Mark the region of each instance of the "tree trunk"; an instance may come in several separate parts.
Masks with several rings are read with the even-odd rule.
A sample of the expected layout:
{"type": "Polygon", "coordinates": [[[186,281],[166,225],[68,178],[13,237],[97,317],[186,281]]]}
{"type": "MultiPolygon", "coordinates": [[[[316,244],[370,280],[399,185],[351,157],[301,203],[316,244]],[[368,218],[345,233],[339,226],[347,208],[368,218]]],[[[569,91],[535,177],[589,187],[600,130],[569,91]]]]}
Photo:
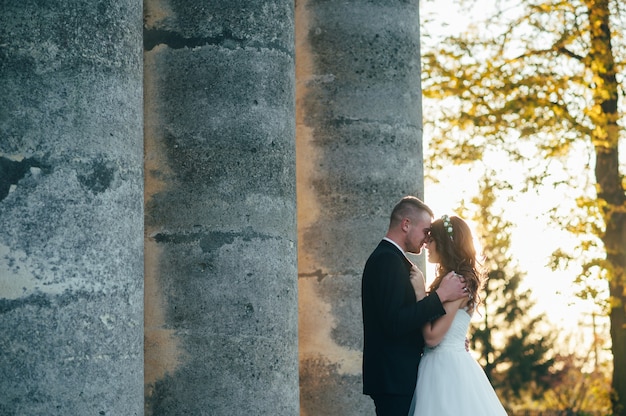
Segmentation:
{"type": "Polygon", "coordinates": [[[618,86],[611,42],[611,34],[609,24],[609,0],[587,0],[591,32],[591,49],[587,61],[596,63],[589,66],[594,76],[594,106],[590,116],[595,125],[592,138],[596,153],[596,165],[595,170],[598,195],[598,206],[602,213],[605,224],[605,232],[602,238],[607,254],[607,263],[606,267],[610,293],[610,312],[612,347],[614,366],[612,385],[613,390],[612,401],[614,415],[624,415],[626,406],[626,329],[626,294],[625,290],[626,246],[626,199],[623,185],[619,170],[618,95],[618,86]]]}

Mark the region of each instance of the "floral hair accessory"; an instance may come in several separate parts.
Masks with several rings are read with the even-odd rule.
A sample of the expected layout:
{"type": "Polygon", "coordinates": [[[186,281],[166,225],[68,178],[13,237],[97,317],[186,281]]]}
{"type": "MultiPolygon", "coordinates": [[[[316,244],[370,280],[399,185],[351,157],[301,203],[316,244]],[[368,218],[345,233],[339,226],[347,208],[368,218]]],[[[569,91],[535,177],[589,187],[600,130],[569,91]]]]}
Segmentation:
{"type": "Polygon", "coordinates": [[[451,218],[447,215],[443,215],[441,219],[442,219],[444,228],[446,231],[451,240],[453,240],[453,228],[450,219],[451,218]]]}

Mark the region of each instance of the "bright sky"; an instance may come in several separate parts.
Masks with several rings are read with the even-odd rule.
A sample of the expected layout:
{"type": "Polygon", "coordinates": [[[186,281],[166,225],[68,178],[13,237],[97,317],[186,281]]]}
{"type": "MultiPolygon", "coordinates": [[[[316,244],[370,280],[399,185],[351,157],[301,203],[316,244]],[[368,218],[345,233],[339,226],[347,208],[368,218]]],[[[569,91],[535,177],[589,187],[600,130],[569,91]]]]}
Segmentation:
{"type": "MultiPolygon", "coordinates": [[[[552,195],[530,194],[520,195],[514,203],[506,211],[510,216],[509,220],[515,224],[512,234],[512,243],[511,250],[521,269],[527,273],[522,287],[531,289],[538,311],[547,311],[550,321],[560,327],[576,328],[588,306],[575,297],[572,285],[576,270],[565,272],[555,272],[546,267],[551,253],[559,247],[567,248],[573,244],[569,235],[557,228],[550,228],[546,223],[546,219],[541,216],[550,203],[557,203],[552,195]]],[[[446,214],[455,214],[461,205],[462,200],[469,200],[476,192],[476,188],[479,178],[465,167],[452,167],[438,173],[437,177],[441,182],[437,184],[426,182],[425,200],[434,211],[437,217],[446,214]]],[[[428,280],[432,279],[434,272],[431,268],[428,273],[428,280]]],[[[424,144],[428,145],[425,137],[424,144]]]]}
{"type": "MultiPolygon", "coordinates": [[[[515,202],[506,211],[515,227],[512,231],[512,251],[522,270],[527,273],[524,282],[524,288],[530,288],[537,303],[536,310],[546,312],[551,323],[572,333],[580,333],[580,321],[591,321],[589,314],[590,308],[588,304],[575,297],[572,283],[577,271],[554,272],[546,267],[551,253],[559,247],[567,248],[575,243],[570,235],[550,225],[547,218],[541,215],[550,207],[559,204],[559,198],[567,198],[550,190],[539,195],[533,194],[518,195],[515,202]]],[[[439,184],[425,183],[425,201],[434,210],[436,217],[446,214],[453,214],[463,199],[468,200],[476,194],[478,177],[464,167],[453,166],[437,173],[439,184]]],[[[422,31],[422,37],[448,31],[463,29],[474,20],[472,11],[460,11],[454,0],[421,0],[420,11],[422,22],[428,21],[422,31]]],[[[491,0],[477,0],[473,10],[483,16],[493,3],[491,0]]],[[[426,149],[431,132],[426,128],[424,132],[424,148],[426,149]]],[[[431,266],[427,270],[427,279],[432,279],[434,272],[431,266]]],[[[589,337],[584,342],[589,345],[589,337]]]]}

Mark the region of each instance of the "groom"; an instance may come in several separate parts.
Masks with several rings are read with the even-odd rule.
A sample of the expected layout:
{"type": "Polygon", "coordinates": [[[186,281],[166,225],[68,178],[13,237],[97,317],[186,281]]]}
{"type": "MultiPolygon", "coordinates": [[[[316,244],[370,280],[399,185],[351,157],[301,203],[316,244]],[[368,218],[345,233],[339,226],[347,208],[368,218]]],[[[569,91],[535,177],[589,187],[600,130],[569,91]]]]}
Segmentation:
{"type": "Polygon", "coordinates": [[[466,296],[463,283],[451,273],[445,277],[438,290],[418,302],[408,276],[412,265],[405,252],[419,254],[429,235],[433,211],[423,202],[414,196],[405,196],[393,209],[387,234],[367,260],[362,277],[362,304],[364,339],[363,364],[363,393],[370,396],[375,404],[377,416],[408,416],[417,378],[417,370],[424,344],[421,330],[422,326],[446,313],[441,303],[466,296]]]}

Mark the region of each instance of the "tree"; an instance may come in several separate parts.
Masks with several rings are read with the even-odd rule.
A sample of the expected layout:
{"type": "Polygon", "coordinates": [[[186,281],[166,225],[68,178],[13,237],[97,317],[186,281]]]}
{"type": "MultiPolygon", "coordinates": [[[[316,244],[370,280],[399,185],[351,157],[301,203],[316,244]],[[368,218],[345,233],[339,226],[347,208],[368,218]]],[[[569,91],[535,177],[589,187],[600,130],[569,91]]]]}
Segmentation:
{"type": "Polygon", "coordinates": [[[471,217],[476,225],[477,237],[481,243],[485,261],[485,267],[489,270],[484,292],[482,313],[483,323],[474,329],[470,337],[472,348],[481,354],[480,362],[490,380],[506,401],[509,406],[520,399],[523,393],[530,393],[535,396],[539,396],[549,387],[554,363],[553,352],[554,337],[548,333],[544,314],[533,315],[531,311],[534,304],[529,290],[522,290],[520,286],[523,279],[523,274],[510,254],[511,224],[502,211],[495,207],[498,190],[510,187],[505,183],[499,182],[493,172],[489,172],[481,179],[478,194],[472,200],[471,217]]]}
{"type": "MultiPolygon", "coordinates": [[[[593,288],[593,280],[603,282],[608,303],[613,361],[612,389],[613,415],[626,415],[626,266],[626,185],[624,161],[620,159],[620,145],[624,145],[624,113],[620,93],[625,75],[626,45],[623,35],[626,16],[626,7],[621,0],[521,0],[499,1],[492,17],[468,30],[431,44],[425,37],[422,50],[423,78],[422,88],[425,100],[436,100],[439,112],[432,115],[436,128],[432,143],[437,159],[435,166],[451,160],[459,164],[495,157],[524,166],[526,190],[549,187],[575,201],[575,215],[566,216],[562,227],[579,236],[581,252],[590,253],[597,248],[599,256],[579,259],[584,262],[579,282],[593,288]]],[[[573,254],[558,250],[555,254],[555,267],[574,258],[573,254]]]]}
{"type": "Polygon", "coordinates": [[[545,409],[565,411],[569,414],[609,414],[611,404],[609,395],[610,387],[610,379],[604,365],[589,369],[587,364],[591,361],[592,350],[585,351],[578,348],[573,352],[566,353],[556,357],[559,369],[552,381],[549,389],[543,397],[541,402],[536,406],[545,409]]]}

